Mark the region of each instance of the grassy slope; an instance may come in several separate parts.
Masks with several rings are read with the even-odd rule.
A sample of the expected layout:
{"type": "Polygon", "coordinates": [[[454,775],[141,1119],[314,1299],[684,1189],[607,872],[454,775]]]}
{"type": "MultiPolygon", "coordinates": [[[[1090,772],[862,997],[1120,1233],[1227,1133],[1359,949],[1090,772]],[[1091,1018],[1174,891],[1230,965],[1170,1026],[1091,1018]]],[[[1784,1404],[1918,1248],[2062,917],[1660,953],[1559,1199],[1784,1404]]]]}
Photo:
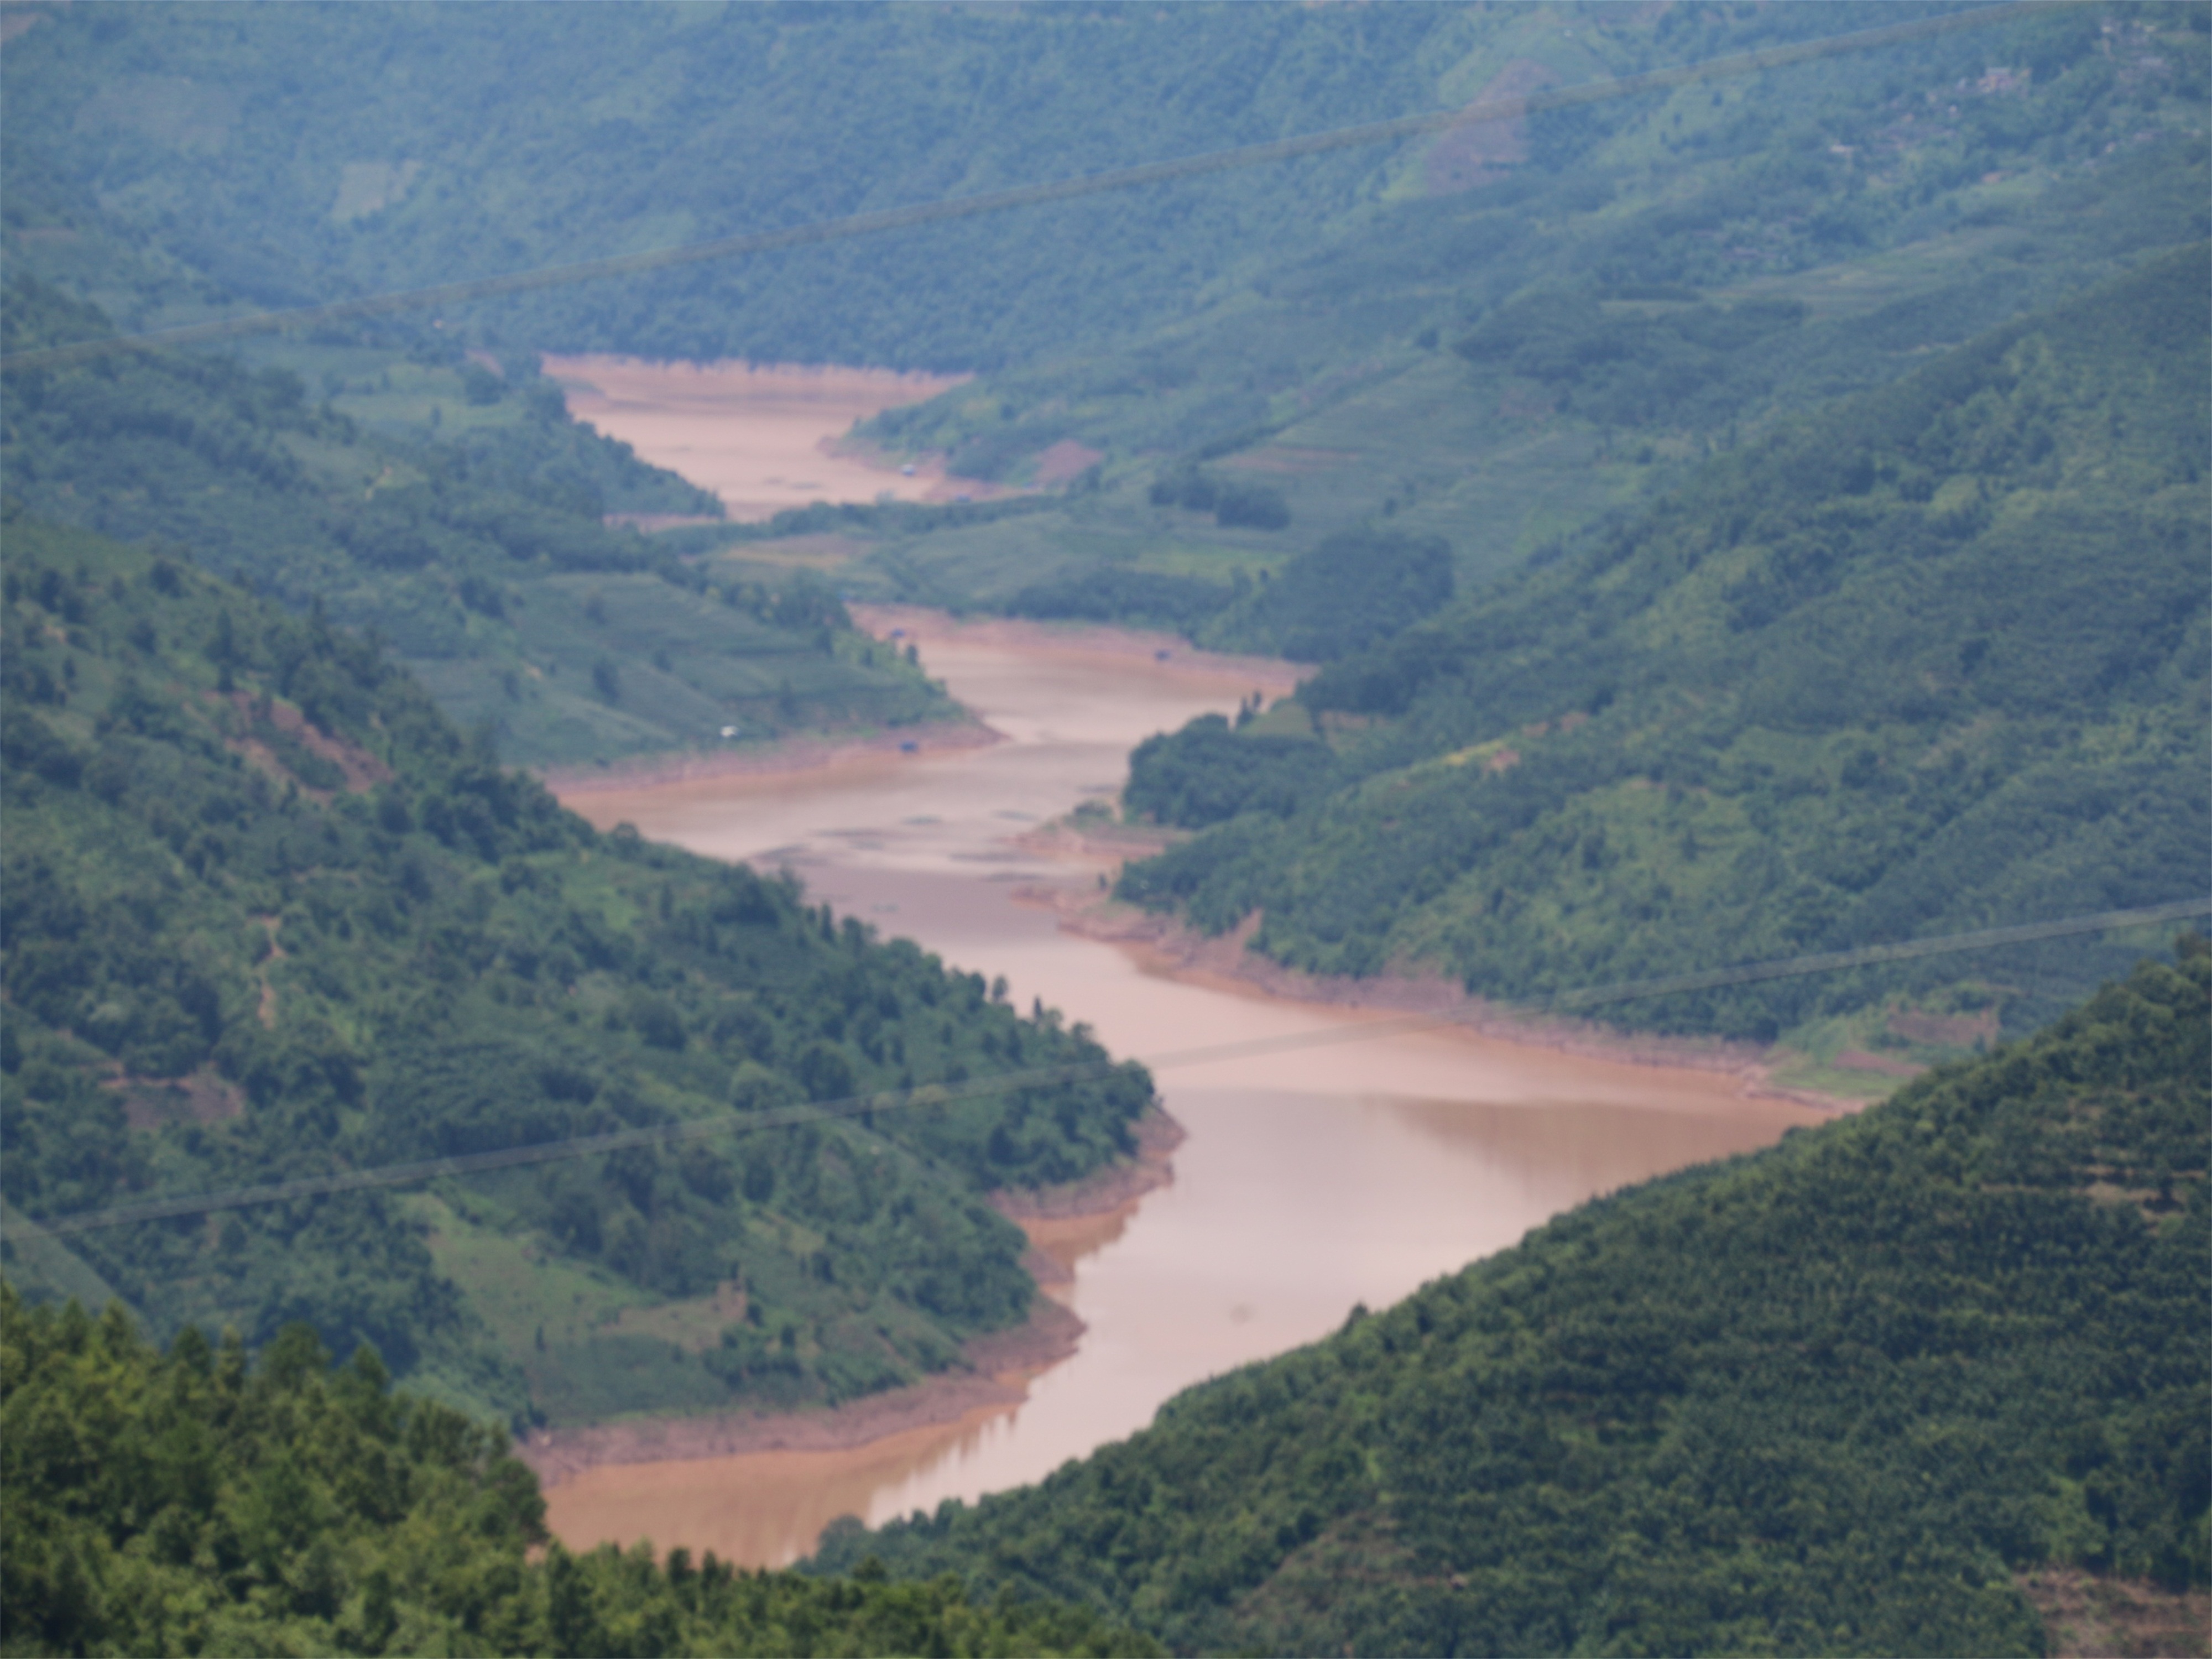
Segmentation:
{"type": "MultiPolygon", "coordinates": [[[[602,528],[603,483],[642,491],[656,475],[599,451],[558,411],[556,394],[523,384],[471,409],[485,423],[435,445],[377,434],[343,414],[310,404],[295,376],[201,358],[149,356],[9,378],[1,464],[9,494],[42,515],[171,547],[302,610],[319,601],[336,622],[381,635],[460,725],[489,727],[508,760],[536,765],[585,764],[642,752],[716,746],[726,725],[744,741],[947,718],[954,707],[910,665],[854,633],[819,579],[714,581],[634,534],[602,528]]],[[[99,331],[102,319],[45,289],[11,289],[6,315],[11,347],[99,331]]],[[[457,378],[434,362],[419,373],[457,378]]]]}
{"type": "Polygon", "coordinates": [[[989,1188],[1068,1181],[1122,1155],[1150,1088],[1139,1073],[859,1122],[748,1134],[749,1111],[1098,1054],[1095,1044],[988,1001],[981,981],[799,903],[794,888],[587,827],[463,741],[411,679],[356,641],[141,549],[10,518],[0,714],[6,1000],[0,1003],[0,1188],[13,1212],[41,1218],[125,1201],[683,1120],[726,1122],[724,1140],[491,1174],[411,1196],[370,1193],[4,1246],[10,1274],[46,1295],[119,1293],[159,1331],[235,1324],[256,1344],[306,1318],[340,1352],[370,1340],[395,1370],[477,1412],[573,1421],[628,1411],[821,1402],[896,1384],[951,1362],[963,1335],[1020,1321],[1030,1295],[1019,1234],[981,1202],[989,1188]]]}
{"type": "Polygon", "coordinates": [[[2212,1116],[2212,953],[2188,940],[2177,966],[2148,963],[2036,1037],[1917,1081],[1891,1102],[1738,1159],[1689,1171],[1592,1204],[1316,1346],[1190,1390],[1149,1428],[1028,1488],[874,1533],[834,1535],[819,1560],[835,1567],[877,1553],[903,1575],[951,1569],[1110,1608],[1182,1650],[1387,1653],[2039,1652],[2044,1635],[2013,1574],[2046,1561],[2200,1586],[2210,1577],[2203,1263],[2212,1243],[2206,1127],[2212,1116]]]}
{"type": "MultiPolygon", "coordinates": [[[[1937,359],[1894,387],[1850,400],[1709,467],[1641,519],[1322,673],[1285,709],[1241,735],[1197,730],[1139,752],[1128,800],[1170,822],[1218,827],[1124,877],[1123,892],[1220,931],[1263,909],[1255,947],[1311,969],[1360,974],[1415,962],[1506,998],[1814,950],[2196,896],[2203,871],[2205,632],[2206,259],[2203,246],[1937,359]],[[1282,734],[1293,711],[1328,724],[1328,739],[1282,734]]],[[[1766,1038],[1802,1021],[1959,981],[1957,963],[1787,983],[1627,1005],[1626,1018],[1766,1038]]],[[[1974,963],[1985,981],[1952,1016],[2004,999],[2008,1018],[2033,1022],[2100,969],[2096,955],[2060,945],[1974,963]]]]}

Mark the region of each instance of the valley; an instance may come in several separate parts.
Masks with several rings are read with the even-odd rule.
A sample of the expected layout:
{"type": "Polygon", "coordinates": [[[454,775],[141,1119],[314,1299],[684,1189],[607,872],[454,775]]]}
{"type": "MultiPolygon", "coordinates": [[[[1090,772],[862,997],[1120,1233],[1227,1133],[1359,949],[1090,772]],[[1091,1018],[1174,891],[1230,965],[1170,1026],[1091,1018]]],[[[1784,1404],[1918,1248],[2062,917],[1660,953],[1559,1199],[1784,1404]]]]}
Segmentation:
{"type": "Polygon", "coordinates": [[[2212,1640],[2210,900],[2212,12],[2166,0],[1976,9],[1942,0],[1407,6],[90,8],[13,0],[0,25],[0,1650],[13,1654],[2206,1653],[2212,1640]]]}
{"type": "MultiPolygon", "coordinates": [[[[1188,1137],[1171,1149],[1172,1181],[1093,1217],[1028,1222],[1032,1240],[1070,1276],[1042,1286],[1085,1326],[1073,1356],[1015,1385],[1008,1401],[845,1449],[805,1449],[808,1425],[791,1425],[792,1449],[588,1468],[550,1486],[550,1522],[572,1546],[652,1540],[775,1566],[807,1552],[820,1528],[846,1512],[879,1521],[1026,1482],[1145,1425],[1160,1404],[1193,1382],[1325,1335],[1357,1305],[1387,1306],[1438,1273],[1493,1251],[1580,1200],[1680,1167],[1765,1145],[1824,1112],[1758,1092],[1735,1071],[1644,1065],[1449,1032],[1403,1036],[1156,1071],[1164,1109],[1188,1137]]],[[[1040,849],[1036,830],[1113,794],[1128,750],[1150,733],[1292,681],[1289,665],[1220,659],[1121,634],[862,611],[864,626],[919,643],[924,667],[1004,740],[958,755],[862,757],[787,777],[740,776],[564,798],[603,827],[623,822],[696,853],[799,872],[811,894],[959,963],[1005,975],[1011,1004],[1058,1008],[1119,1054],[1139,1055],[1352,1032],[1371,1016],[1178,974],[1153,957],[1062,928],[1048,896],[1092,890],[1115,861],[1040,849]]]]}

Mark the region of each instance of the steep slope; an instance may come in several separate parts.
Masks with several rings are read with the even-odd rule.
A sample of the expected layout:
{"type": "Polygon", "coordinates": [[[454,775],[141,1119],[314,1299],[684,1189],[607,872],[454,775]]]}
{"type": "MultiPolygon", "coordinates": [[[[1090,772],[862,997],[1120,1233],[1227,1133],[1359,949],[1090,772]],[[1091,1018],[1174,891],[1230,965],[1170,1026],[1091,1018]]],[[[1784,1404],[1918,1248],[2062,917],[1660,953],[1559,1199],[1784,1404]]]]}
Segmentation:
{"type": "MultiPolygon", "coordinates": [[[[878,547],[839,578],[914,599],[988,605],[1037,616],[1121,616],[1184,629],[1204,643],[1317,653],[1283,594],[1261,592],[1263,573],[1349,562],[1333,537],[1378,528],[1448,543],[1461,589],[1479,587],[1590,525],[1637,510],[1705,457],[1832,398],[1899,378],[1944,348],[2106,280],[2155,252],[2205,236],[2207,38],[2187,12],[2050,13],[1905,50],[1850,57],[1488,131],[1501,155],[1465,189],[1391,191],[1353,234],[1319,235],[1173,321],[1131,338],[1075,343],[868,424],[889,447],[943,452],[963,475],[1043,482],[1089,459],[1095,469],[1047,512],[926,538],[876,530],[878,547]]],[[[1679,45],[1678,27],[1730,25],[1679,6],[1654,18],[1615,9],[1601,27],[1679,45]]]]}
{"type": "Polygon", "coordinates": [[[1789,1137],[1773,1150],[1695,1170],[1596,1202],[1311,1347],[1190,1390],[1144,1431],[1025,1489],[867,1534],[853,1526],[827,1540],[825,1566],[878,1554],[902,1576],[959,1570],[981,1587],[1012,1583],[1109,1608],[1183,1650],[1394,1653],[2040,1652],[2044,1633],[2013,1575],[2048,1561],[2201,1587],[2212,1576],[2205,1259],[2212,1240],[2207,1127],[2212,1111],[2212,951],[2185,939],[2177,963],[2146,963],[2037,1037],[1917,1082],[1885,1106],[1789,1137]]]}
{"type": "Polygon", "coordinates": [[[546,1541],[536,1479],[506,1453],[504,1437],[430,1402],[389,1392],[385,1370],[367,1350],[336,1369],[307,1328],[289,1327],[252,1367],[234,1338],[217,1348],[190,1328],[164,1354],[145,1344],[114,1305],[95,1322],[79,1305],[31,1310],[0,1280],[0,1483],[6,1495],[0,1562],[9,1591],[0,1613],[0,1642],[10,1654],[385,1653],[727,1655],[814,1653],[1146,1654],[1153,1644],[1084,1610],[1053,1604],[975,1606],[957,1583],[890,1585],[877,1576],[831,1584],[789,1574],[750,1574],[674,1550],[664,1564],[605,1547],[580,1559],[546,1541]]]}
{"type": "Polygon", "coordinates": [[[121,1294],[160,1332],[235,1324],[256,1344],[305,1319],[339,1352],[370,1341],[393,1369],[479,1411],[569,1421],[623,1411],[822,1402],[895,1385],[956,1362],[963,1338],[1022,1322],[1031,1297],[1020,1233],[984,1205],[988,1189],[1070,1181],[1126,1154],[1151,1086],[1137,1068],[860,1121],[747,1131],[750,1115],[801,1102],[1105,1058],[1087,1037],[990,1001],[981,980],[801,903],[797,887],[591,829],[459,736],[412,679],[317,616],[303,621],[167,557],[16,517],[7,522],[0,799],[0,1115],[10,1273],[42,1290],[121,1294]],[[487,1173],[407,1195],[368,1191],[108,1229],[58,1241],[27,1236],[18,1223],[168,1194],[191,1194],[681,1121],[726,1125],[726,1137],[487,1173]]]}
{"type": "MultiPolygon", "coordinates": [[[[1709,466],[1646,515],[1321,673],[1290,704],[1237,733],[1206,722],[1139,750],[1127,799],[1132,808],[1206,833],[1124,875],[1122,894],[1219,933],[1261,913],[1252,948],[1304,969],[1357,975],[1412,964],[1503,999],[1807,951],[2201,896],[2206,847],[2208,591],[2206,254],[2203,246],[1937,359],[1893,388],[1850,399],[1709,466]]],[[[2031,1024],[2100,969],[2096,957],[2050,947],[1956,964],[1701,993],[1629,1006],[1625,1018],[1766,1038],[1820,1014],[1864,1008],[1892,991],[1986,975],[1975,1003],[2031,1024]]]]}
{"type": "MultiPolygon", "coordinates": [[[[1519,58],[1542,64],[1542,79],[1577,80],[1889,17],[1866,5],[1764,17],[1685,19],[1662,31],[1616,25],[1601,9],[1501,12],[1222,7],[1008,8],[988,13],[798,8],[564,12],[520,34],[465,8],[222,16],[179,8],[130,13],[99,26],[58,7],[9,43],[3,117],[12,166],[53,200],[99,199],[112,232],[264,305],[424,285],[1080,174],[1438,107],[1469,97],[1519,58]],[[368,61],[384,71],[367,83],[349,67],[368,61]]],[[[661,356],[848,362],[972,369],[1177,316],[1200,289],[1350,218],[1401,178],[1421,189],[1424,144],[1404,155],[1385,148],[844,245],[526,297],[481,310],[509,338],[661,356]]],[[[74,249],[66,237],[27,242],[21,252],[59,276],[74,249]]],[[[130,295],[153,311],[185,295],[130,295]]]]}
{"type": "MultiPolygon", "coordinates": [[[[604,527],[605,482],[662,484],[693,506],[687,486],[597,444],[568,420],[552,388],[539,386],[534,412],[453,443],[412,443],[368,433],[346,416],[310,404],[298,379],[280,370],[251,373],[227,359],[149,354],[53,372],[10,374],[0,395],[0,478],[11,495],[44,517],[168,546],[303,611],[318,601],[335,623],[380,635],[463,726],[489,726],[508,761],[540,765],[602,762],[642,751],[723,746],[726,726],[744,740],[948,718],[957,712],[912,665],[853,631],[834,593],[817,581],[709,580],[636,534],[604,527]]],[[[0,311],[9,348],[102,332],[106,319],[46,288],[15,285],[0,311]]],[[[521,404],[532,395],[477,370],[490,395],[521,404]]]]}

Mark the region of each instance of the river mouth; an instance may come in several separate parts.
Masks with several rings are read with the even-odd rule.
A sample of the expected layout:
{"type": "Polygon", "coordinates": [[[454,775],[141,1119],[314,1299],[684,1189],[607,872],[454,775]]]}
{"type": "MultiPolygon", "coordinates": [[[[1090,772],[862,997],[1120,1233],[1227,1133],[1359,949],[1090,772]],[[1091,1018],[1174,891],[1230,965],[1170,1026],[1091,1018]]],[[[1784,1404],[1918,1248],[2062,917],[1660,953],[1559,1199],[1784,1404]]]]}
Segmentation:
{"type": "MultiPolygon", "coordinates": [[[[1021,1383],[1020,1400],[850,1448],[595,1467],[549,1489],[549,1523],[572,1547],[649,1539],[756,1566],[781,1565],[809,1551],[823,1524],[847,1513],[872,1522],[1040,1479],[1063,1462],[1139,1429],[1180,1389],[1327,1334],[1358,1304],[1382,1307],[1595,1194],[1689,1164],[1766,1145],[1814,1115],[1723,1071],[1644,1064],[1454,1031],[1382,1036],[1158,1070],[1163,1103],[1188,1132],[1169,1184],[1109,1214],[1041,1239],[1071,1274],[1051,1291],[1088,1326],[1075,1356],[1021,1383]]],[[[878,635],[918,644],[924,665],[1003,740],[961,752],[873,753],[786,776],[742,775],[569,797],[577,811],[709,855],[799,872],[813,896],[970,970],[1006,976],[1019,1006],[1036,999],[1089,1025],[1116,1055],[1144,1057],[1203,1045],[1346,1035],[1378,1015],[1182,975],[1156,951],[1085,936],[1041,899],[1094,897],[1110,860],[1094,851],[1055,854],[1038,828],[1120,787],[1134,744],[1203,712],[1230,713],[1250,691],[1287,690],[1289,665],[1215,659],[1139,636],[878,611],[860,617],[878,635]]]]}

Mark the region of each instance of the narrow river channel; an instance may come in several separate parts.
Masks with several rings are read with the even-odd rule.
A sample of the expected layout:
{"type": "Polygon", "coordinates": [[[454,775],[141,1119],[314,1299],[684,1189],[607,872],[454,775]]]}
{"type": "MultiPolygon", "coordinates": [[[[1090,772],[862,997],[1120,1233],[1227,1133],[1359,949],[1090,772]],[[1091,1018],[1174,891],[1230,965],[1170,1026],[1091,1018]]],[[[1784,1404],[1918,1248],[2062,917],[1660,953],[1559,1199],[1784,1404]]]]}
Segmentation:
{"type": "MultiPolygon", "coordinates": [[[[1589,1195],[1686,1164],[1768,1143],[1812,1115],[1718,1073],[1623,1063],[1457,1034],[1403,1036],[1160,1072],[1162,1101],[1188,1132],[1169,1184],[1114,1214],[1063,1226],[1040,1241],[1073,1271],[1058,1294],[1088,1325],[1076,1356],[1030,1380],[1024,1402],[851,1449],[592,1468],[549,1492],[552,1528],[573,1547],[647,1538],[761,1566],[793,1560],[840,1514],[878,1521],[1025,1482],[1146,1424],[1163,1401],[1190,1383],[1326,1334],[1359,1302],[1377,1307],[1519,1237],[1589,1195]]],[[[966,751],[866,755],[795,775],[726,778],[571,799],[585,813],[712,856],[797,870],[814,897],[1010,985],[1019,1006],[1042,997],[1124,1056],[1341,1027],[1372,1016],[1172,977],[1141,953],[1064,930],[1035,890],[1057,884],[1096,892],[1101,869],[1024,845],[1025,833],[1120,787],[1133,744],[1285,678],[1119,638],[881,612],[868,624],[918,639],[924,665],[1004,740],[966,751]]]]}

